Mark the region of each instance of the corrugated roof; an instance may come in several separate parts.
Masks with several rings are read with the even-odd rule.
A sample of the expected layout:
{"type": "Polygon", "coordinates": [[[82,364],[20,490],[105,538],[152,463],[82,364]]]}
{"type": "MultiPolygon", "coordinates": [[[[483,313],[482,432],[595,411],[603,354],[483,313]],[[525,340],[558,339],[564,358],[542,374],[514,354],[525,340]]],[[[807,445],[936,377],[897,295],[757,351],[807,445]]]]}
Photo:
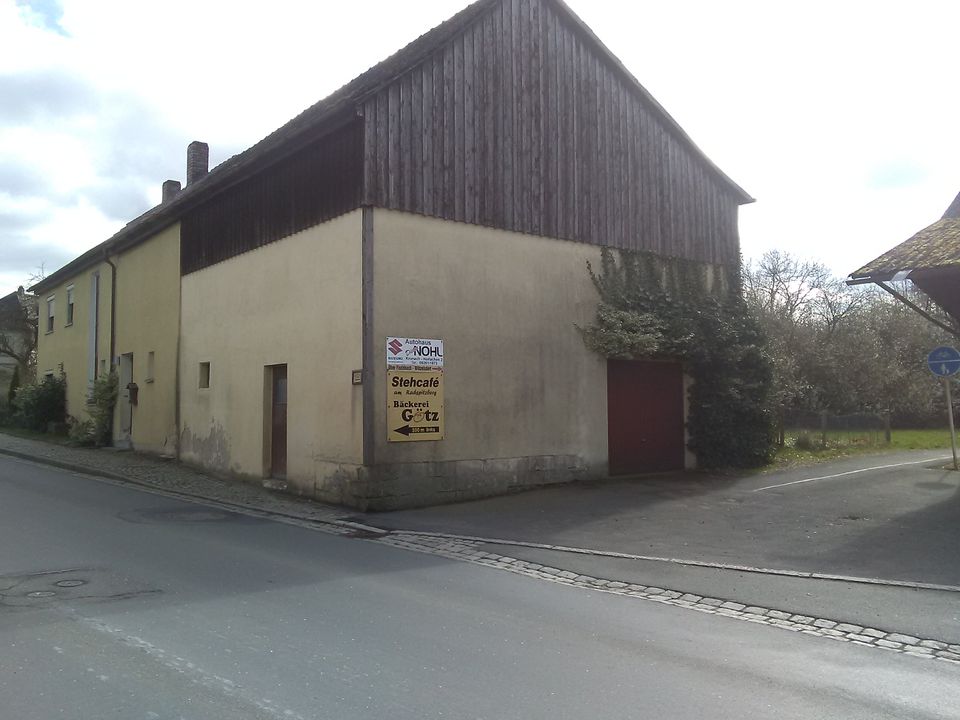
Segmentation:
{"type": "Polygon", "coordinates": [[[956,266],[960,267],[960,218],[943,218],[920,231],[907,240],[851,274],[854,279],[870,278],[882,281],[891,279],[897,272],[906,271],[923,270],[956,266]]]}
{"type": "MultiPolygon", "coordinates": [[[[314,134],[328,124],[335,124],[349,114],[354,114],[364,99],[412,68],[464,31],[502,0],[478,0],[359,76],[326,98],[315,104],[245,151],[226,160],[201,179],[186,187],[171,201],[154,207],[129,223],[112,237],[78,257],[31,288],[40,291],[99,261],[106,253],[141,242],[178,219],[185,211],[202,200],[238,182],[253,172],[295,150],[297,141],[314,134]]],[[[545,0],[569,19],[591,44],[616,68],[641,96],[663,119],[669,131],[676,135],[744,203],[754,202],[753,198],[715,165],[695,144],[680,126],[572,10],[561,0],[545,0]]]]}

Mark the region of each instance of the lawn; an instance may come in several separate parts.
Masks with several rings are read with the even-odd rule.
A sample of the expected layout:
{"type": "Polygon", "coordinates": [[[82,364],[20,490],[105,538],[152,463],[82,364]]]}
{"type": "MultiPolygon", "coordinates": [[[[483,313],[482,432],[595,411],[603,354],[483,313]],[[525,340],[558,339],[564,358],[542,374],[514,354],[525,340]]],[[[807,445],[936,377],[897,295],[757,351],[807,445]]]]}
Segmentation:
{"type": "Polygon", "coordinates": [[[866,454],[886,451],[932,449],[950,449],[950,433],[948,428],[942,429],[895,429],[891,431],[891,441],[887,445],[883,430],[851,431],[827,431],[826,436],[826,444],[824,448],[822,434],[817,431],[786,431],[786,446],[777,450],[774,465],[790,465],[821,461],[854,454],[866,454]]]}

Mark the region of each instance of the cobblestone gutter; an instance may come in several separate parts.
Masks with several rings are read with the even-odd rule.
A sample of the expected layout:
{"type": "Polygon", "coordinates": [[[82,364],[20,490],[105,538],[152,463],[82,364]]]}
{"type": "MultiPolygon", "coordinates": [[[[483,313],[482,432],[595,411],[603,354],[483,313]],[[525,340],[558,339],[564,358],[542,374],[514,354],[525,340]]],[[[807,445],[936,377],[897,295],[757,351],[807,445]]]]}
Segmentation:
{"type": "Polygon", "coordinates": [[[838,620],[794,614],[775,609],[749,605],[662,588],[603,579],[482,551],[479,541],[439,538],[404,532],[385,536],[374,541],[386,545],[472,563],[573,587],[626,596],[814,636],[917,657],[960,665],[960,645],[847,623],[838,620]]]}

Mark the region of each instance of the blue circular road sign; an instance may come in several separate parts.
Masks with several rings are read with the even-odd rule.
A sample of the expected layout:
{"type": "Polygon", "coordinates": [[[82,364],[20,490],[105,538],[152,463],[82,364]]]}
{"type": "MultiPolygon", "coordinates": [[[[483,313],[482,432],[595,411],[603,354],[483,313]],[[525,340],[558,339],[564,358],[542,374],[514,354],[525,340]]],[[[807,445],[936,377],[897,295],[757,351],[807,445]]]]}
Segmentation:
{"type": "Polygon", "coordinates": [[[933,374],[939,377],[946,377],[954,374],[960,371],[960,351],[953,347],[949,346],[940,346],[931,351],[928,355],[927,360],[928,367],[933,374]]]}

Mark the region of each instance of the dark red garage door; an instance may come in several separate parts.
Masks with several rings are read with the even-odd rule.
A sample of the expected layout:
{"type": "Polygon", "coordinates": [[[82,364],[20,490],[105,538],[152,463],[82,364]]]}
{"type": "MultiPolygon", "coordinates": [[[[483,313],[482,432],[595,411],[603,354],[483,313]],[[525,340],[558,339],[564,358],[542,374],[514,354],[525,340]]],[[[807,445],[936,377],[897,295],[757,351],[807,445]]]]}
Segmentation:
{"type": "Polygon", "coordinates": [[[682,371],[680,363],[609,360],[607,379],[608,403],[608,445],[610,474],[643,473],[682,469],[684,464],[683,383],[682,371]]]}

